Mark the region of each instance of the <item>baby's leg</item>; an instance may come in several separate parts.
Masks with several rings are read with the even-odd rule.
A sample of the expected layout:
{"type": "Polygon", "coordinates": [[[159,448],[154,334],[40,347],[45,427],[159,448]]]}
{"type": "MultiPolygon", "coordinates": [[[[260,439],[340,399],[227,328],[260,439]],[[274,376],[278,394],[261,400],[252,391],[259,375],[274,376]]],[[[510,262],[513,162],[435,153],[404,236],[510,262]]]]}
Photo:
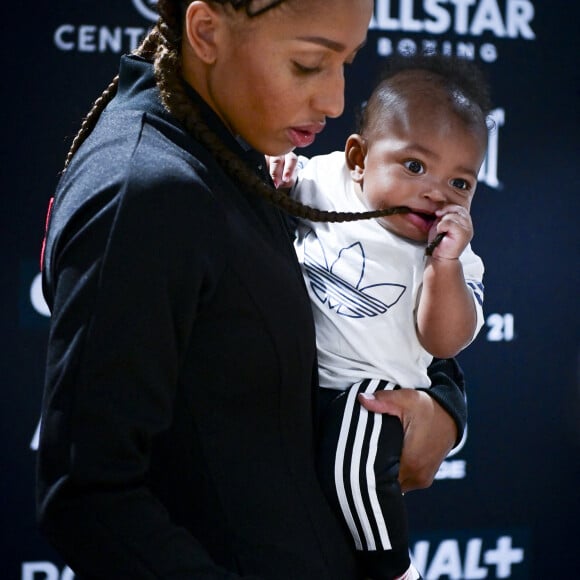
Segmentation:
{"type": "Polygon", "coordinates": [[[364,380],[337,396],[329,407],[322,430],[319,469],[323,487],[329,499],[343,519],[352,537],[366,573],[372,579],[390,580],[404,573],[410,566],[408,539],[407,514],[398,480],[400,454],[403,440],[403,429],[398,417],[369,413],[358,402],[357,393],[392,388],[392,384],[377,380],[364,380]]]}

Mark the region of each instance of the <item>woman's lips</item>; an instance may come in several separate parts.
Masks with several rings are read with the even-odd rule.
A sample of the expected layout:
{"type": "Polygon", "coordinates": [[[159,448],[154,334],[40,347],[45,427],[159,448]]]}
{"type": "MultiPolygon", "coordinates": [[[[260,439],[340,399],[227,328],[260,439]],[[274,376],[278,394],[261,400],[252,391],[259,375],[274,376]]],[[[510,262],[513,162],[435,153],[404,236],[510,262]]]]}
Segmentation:
{"type": "Polygon", "coordinates": [[[307,147],[313,143],[316,137],[316,134],[320,133],[325,127],[325,123],[315,123],[317,124],[303,125],[305,126],[292,127],[287,130],[288,137],[293,146],[297,148],[307,147]]]}

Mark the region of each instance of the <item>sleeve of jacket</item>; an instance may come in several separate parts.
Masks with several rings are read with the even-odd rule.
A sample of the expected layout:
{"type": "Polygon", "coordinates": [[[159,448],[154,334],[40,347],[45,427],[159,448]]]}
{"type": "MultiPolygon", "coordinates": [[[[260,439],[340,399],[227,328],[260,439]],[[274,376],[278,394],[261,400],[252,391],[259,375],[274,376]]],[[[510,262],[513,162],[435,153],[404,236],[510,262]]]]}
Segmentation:
{"type": "MultiPolygon", "coordinates": [[[[41,529],[79,578],[137,579],[231,579],[239,577],[215,565],[199,542],[188,531],[175,525],[146,484],[152,438],[171,424],[178,373],[195,316],[223,267],[223,253],[215,228],[220,228],[220,215],[209,191],[189,174],[181,186],[177,175],[171,188],[148,170],[125,181],[125,190],[112,192],[105,204],[92,203],[69,215],[52,249],[53,294],[54,298],[38,465],[38,511],[41,529]]],[[[51,227],[55,227],[67,203],[56,210],[51,227]]]]}
{"type": "Polygon", "coordinates": [[[431,386],[424,390],[432,397],[446,410],[456,423],[458,435],[455,445],[459,444],[463,436],[467,421],[467,409],[466,388],[464,376],[463,372],[455,358],[450,359],[434,359],[428,369],[428,373],[431,380],[431,386]]]}

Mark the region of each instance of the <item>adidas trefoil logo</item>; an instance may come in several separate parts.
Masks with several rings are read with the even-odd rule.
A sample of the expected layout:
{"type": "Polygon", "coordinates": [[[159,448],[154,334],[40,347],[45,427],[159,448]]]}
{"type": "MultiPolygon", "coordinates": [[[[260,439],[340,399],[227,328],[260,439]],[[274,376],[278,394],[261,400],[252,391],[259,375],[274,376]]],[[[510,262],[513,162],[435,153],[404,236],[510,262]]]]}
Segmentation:
{"type": "Polygon", "coordinates": [[[383,314],[398,301],[405,291],[406,287],[400,284],[388,283],[381,283],[364,286],[364,280],[366,261],[364,249],[360,242],[356,242],[340,250],[335,261],[329,266],[323,246],[311,230],[304,239],[304,266],[308,276],[312,290],[320,302],[327,305],[331,309],[336,309],[337,314],[354,318],[372,317],[383,314]]]}

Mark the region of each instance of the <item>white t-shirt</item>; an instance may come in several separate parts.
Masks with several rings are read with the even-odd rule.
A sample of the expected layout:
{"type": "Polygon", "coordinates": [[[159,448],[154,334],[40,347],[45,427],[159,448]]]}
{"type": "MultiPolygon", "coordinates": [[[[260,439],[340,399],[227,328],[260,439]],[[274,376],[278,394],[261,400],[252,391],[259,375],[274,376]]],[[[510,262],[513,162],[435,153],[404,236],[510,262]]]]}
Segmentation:
{"type": "MultiPolygon", "coordinates": [[[[299,224],[295,246],[311,300],[315,319],[319,364],[320,387],[344,390],[364,378],[388,380],[403,387],[428,387],[430,383],[426,370],[433,357],[420,345],[415,328],[415,312],[425,264],[425,245],[401,238],[388,231],[375,220],[336,223],[303,221],[299,224]]],[[[291,194],[305,204],[324,210],[359,212],[367,210],[357,196],[342,151],[315,157],[306,163],[291,194]]],[[[466,281],[472,290],[477,313],[477,327],[473,339],[483,324],[483,262],[468,246],[460,257],[466,281]]]]}

